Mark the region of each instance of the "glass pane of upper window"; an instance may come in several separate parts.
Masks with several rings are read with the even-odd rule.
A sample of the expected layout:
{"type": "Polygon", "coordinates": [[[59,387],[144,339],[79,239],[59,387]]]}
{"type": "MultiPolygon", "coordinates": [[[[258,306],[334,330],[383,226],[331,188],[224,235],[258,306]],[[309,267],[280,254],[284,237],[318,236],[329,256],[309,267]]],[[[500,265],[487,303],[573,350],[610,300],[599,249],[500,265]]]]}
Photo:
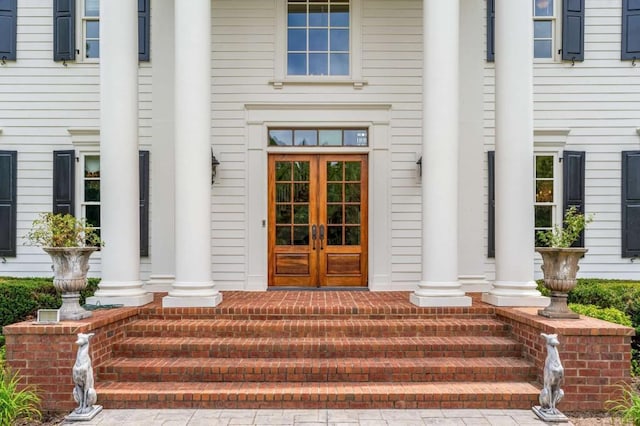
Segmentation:
{"type": "Polygon", "coordinates": [[[321,146],[342,146],[342,130],[319,130],[319,140],[321,146]]]}
{"type": "Polygon", "coordinates": [[[87,40],[85,44],[85,57],[88,58],[99,58],[99,41],[97,40],[87,40]]]}
{"type": "Polygon", "coordinates": [[[86,24],[86,37],[89,39],[95,39],[99,38],[99,21],[87,21],[86,24]]]}
{"type": "Polygon", "coordinates": [[[350,69],[350,35],[349,31],[350,17],[349,5],[348,1],[314,0],[289,0],[287,9],[288,13],[287,46],[287,69],[288,75],[349,75],[350,69]]]}
{"type": "Polygon", "coordinates": [[[534,21],[534,39],[547,38],[552,38],[552,22],[547,20],[540,20],[538,21],[534,21]]]}
{"type": "Polygon", "coordinates": [[[294,145],[299,146],[313,146],[317,145],[317,130],[296,130],[294,133],[294,145]]]}
{"type": "Polygon", "coordinates": [[[85,16],[99,16],[99,0],[85,0],[84,3],[85,12],[85,16]]]}
{"type": "Polygon", "coordinates": [[[534,16],[553,16],[553,0],[534,0],[534,16]]]}
{"type": "Polygon", "coordinates": [[[344,146],[368,146],[367,130],[344,130],[344,146]]]}
{"type": "Polygon", "coordinates": [[[293,133],[292,130],[269,130],[269,146],[291,146],[293,141],[292,136],[293,133]]]}

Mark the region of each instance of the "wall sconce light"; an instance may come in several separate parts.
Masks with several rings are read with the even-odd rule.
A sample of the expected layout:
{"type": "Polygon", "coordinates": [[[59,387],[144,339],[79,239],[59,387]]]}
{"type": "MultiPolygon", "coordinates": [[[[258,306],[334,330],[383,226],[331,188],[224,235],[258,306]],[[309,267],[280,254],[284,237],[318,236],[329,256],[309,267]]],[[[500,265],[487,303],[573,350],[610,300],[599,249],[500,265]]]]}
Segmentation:
{"type": "Polygon", "coordinates": [[[211,183],[214,184],[217,173],[217,168],[220,164],[219,160],[216,158],[212,150],[211,157],[211,163],[212,167],[211,174],[211,183]]]}
{"type": "Polygon", "coordinates": [[[421,177],[422,175],[422,156],[420,156],[418,160],[416,162],[417,167],[418,177],[421,177]]]}

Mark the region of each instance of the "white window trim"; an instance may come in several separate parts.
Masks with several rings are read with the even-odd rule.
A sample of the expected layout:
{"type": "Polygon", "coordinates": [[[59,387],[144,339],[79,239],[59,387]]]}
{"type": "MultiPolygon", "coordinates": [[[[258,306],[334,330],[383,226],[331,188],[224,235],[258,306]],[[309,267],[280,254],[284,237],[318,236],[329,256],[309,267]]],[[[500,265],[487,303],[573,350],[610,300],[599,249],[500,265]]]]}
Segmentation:
{"type": "Polygon", "coordinates": [[[554,0],[554,17],[540,17],[536,18],[534,14],[535,12],[535,0],[532,0],[531,4],[532,18],[532,26],[534,21],[539,20],[545,21],[548,20],[552,20],[552,58],[535,58],[535,53],[533,59],[535,63],[554,63],[563,61],[561,52],[562,44],[562,0],[554,0]]]}
{"type": "Polygon", "coordinates": [[[286,39],[287,17],[287,0],[276,0],[275,53],[274,78],[269,82],[275,89],[280,89],[285,85],[297,84],[340,85],[352,85],[356,89],[360,89],[368,83],[362,79],[362,0],[350,0],[350,76],[288,76],[286,72],[287,66],[287,48],[286,39]]]}
{"type": "Polygon", "coordinates": [[[99,58],[86,58],[86,39],[85,28],[86,30],[85,21],[100,21],[100,16],[94,17],[89,17],[85,16],[85,0],[76,0],[76,50],[77,48],[76,57],[76,63],[88,63],[92,64],[99,63],[99,58]]]}

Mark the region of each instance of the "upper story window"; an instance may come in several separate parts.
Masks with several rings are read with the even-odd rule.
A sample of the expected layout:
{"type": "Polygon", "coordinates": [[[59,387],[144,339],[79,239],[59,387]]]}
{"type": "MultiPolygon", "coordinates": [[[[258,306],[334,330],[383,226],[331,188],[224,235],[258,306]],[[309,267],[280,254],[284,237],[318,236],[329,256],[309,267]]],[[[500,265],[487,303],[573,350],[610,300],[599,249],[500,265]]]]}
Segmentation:
{"type": "Polygon", "coordinates": [[[287,5],[287,75],[292,76],[312,76],[316,75],[345,76],[350,75],[350,4],[348,0],[288,0],[287,5]]]}
{"type": "Polygon", "coordinates": [[[556,32],[556,13],[555,0],[533,0],[534,48],[534,58],[554,59],[556,32]]]}
{"type": "Polygon", "coordinates": [[[99,0],[83,0],[81,9],[82,41],[80,44],[82,50],[81,53],[83,59],[96,59],[100,57],[99,46],[99,0]]]}

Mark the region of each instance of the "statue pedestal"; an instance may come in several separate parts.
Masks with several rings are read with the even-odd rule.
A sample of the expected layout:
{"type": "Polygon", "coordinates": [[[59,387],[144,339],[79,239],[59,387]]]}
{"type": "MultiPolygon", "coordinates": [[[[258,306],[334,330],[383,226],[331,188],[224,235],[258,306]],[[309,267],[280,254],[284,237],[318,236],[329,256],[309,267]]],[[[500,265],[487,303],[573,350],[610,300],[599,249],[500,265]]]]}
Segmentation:
{"type": "Polygon", "coordinates": [[[74,411],[70,414],[65,417],[65,420],[70,422],[89,421],[93,419],[96,415],[102,411],[103,407],[100,405],[93,405],[91,410],[86,413],[79,414],[74,411]]]}
{"type": "Polygon", "coordinates": [[[557,409],[555,414],[549,413],[543,410],[541,406],[533,406],[532,410],[540,419],[546,422],[560,423],[561,422],[569,422],[569,419],[557,409]]]}

